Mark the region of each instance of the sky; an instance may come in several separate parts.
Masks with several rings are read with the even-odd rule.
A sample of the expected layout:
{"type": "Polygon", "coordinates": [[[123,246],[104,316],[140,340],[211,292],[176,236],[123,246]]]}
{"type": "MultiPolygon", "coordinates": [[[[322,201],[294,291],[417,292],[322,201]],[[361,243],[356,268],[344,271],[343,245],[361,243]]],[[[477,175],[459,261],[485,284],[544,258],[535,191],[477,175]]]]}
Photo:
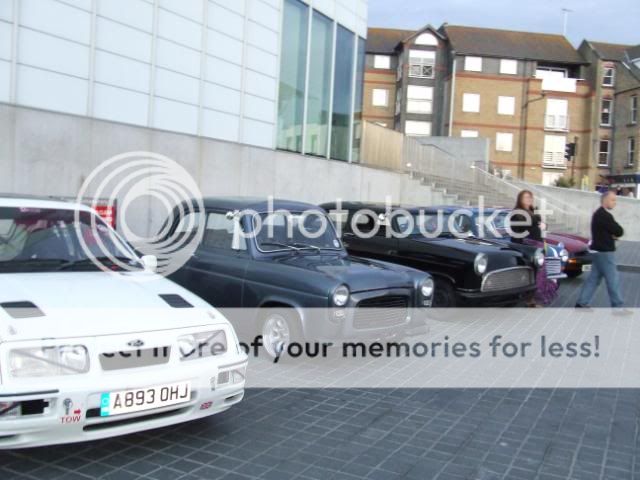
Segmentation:
{"type": "Polygon", "coordinates": [[[451,24],[562,34],[563,30],[563,7],[573,11],[568,14],[567,38],[577,47],[583,39],[614,43],[640,45],[640,0],[464,0],[369,0],[369,26],[409,29],[417,29],[429,23],[437,28],[444,22],[451,24]]]}

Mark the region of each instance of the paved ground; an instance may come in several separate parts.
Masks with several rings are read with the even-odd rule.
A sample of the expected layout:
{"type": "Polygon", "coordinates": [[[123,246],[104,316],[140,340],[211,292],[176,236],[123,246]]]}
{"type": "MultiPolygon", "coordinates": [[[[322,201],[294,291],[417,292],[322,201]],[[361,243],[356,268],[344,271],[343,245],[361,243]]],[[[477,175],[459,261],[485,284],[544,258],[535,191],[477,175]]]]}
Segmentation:
{"type": "MultiPolygon", "coordinates": [[[[399,478],[451,480],[536,479],[543,480],[640,479],[640,390],[407,390],[249,390],[243,403],[214,418],[170,428],[94,443],[0,454],[0,480],[89,479],[129,480],[139,478],[160,480],[231,479],[373,479],[390,480],[399,478]]],[[[639,306],[638,274],[622,273],[625,292],[632,305],[639,306]]],[[[581,280],[563,284],[560,304],[572,305],[581,280]]],[[[603,290],[598,292],[597,305],[607,305],[603,290]]]]}
{"type": "MultiPolygon", "coordinates": [[[[620,272],[620,278],[623,297],[628,307],[635,308],[640,308],[640,272],[623,272],[620,272]]],[[[575,306],[582,284],[588,273],[586,273],[576,279],[567,279],[561,282],[561,289],[558,297],[552,306],[557,307],[571,307],[575,306]]],[[[596,293],[593,304],[594,307],[610,307],[606,288],[603,282],[596,293]]]]}

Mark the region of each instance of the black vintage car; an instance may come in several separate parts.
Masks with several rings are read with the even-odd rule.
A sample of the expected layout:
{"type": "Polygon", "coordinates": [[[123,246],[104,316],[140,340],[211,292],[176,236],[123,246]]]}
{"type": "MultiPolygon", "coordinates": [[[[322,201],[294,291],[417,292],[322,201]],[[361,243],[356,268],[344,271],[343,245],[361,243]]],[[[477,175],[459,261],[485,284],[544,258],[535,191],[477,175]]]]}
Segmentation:
{"type": "Polygon", "coordinates": [[[323,210],[310,204],[281,200],[269,202],[263,199],[236,197],[232,198],[208,198],[204,200],[204,210],[188,213],[195,218],[180,218],[177,208],[169,235],[182,232],[187,225],[204,225],[204,233],[195,255],[171,278],[227,313],[232,322],[237,311],[224,311],[230,308],[255,309],[255,317],[235,324],[239,331],[262,334],[265,348],[270,355],[277,356],[283,345],[293,341],[309,340],[313,341],[352,338],[382,338],[426,332],[424,311],[414,309],[431,306],[434,287],[433,281],[429,274],[403,266],[349,256],[335,232],[334,226],[323,210]],[[381,307],[385,314],[367,315],[371,310],[363,307],[381,307]]]}
{"type": "Polygon", "coordinates": [[[350,254],[376,259],[395,262],[431,273],[435,281],[434,307],[478,306],[515,306],[534,290],[536,269],[544,263],[544,253],[536,248],[527,253],[496,242],[475,238],[465,233],[451,230],[448,215],[433,209],[394,206],[390,210],[387,205],[355,202],[340,204],[342,214],[336,214],[336,203],[323,204],[323,208],[330,213],[333,220],[339,222],[343,243],[350,254]],[[434,238],[424,233],[435,232],[434,238]],[[439,221],[442,228],[437,230],[439,221]]]}

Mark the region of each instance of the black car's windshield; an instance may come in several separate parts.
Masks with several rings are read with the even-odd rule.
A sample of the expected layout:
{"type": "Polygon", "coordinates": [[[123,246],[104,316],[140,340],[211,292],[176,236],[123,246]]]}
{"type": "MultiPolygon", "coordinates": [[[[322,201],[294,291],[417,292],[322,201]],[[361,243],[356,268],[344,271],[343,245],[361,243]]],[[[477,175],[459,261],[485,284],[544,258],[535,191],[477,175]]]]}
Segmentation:
{"type": "Polygon", "coordinates": [[[427,235],[431,237],[444,236],[452,236],[463,237],[472,235],[472,220],[467,214],[427,213],[422,213],[410,216],[412,217],[402,216],[397,217],[398,228],[401,234],[412,236],[415,235],[427,235]]]}
{"type": "Polygon", "coordinates": [[[134,255],[103,221],[91,213],[83,211],[79,213],[77,224],[74,210],[66,209],[9,207],[0,207],[0,273],[59,271],[71,271],[75,269],[97,269],[91,259],[100,259],[102,264],[111,257],[137,264],[134,255]]]}
{"type": "Polygon", "coordinates": [[[264,252],[285,251],[320,251],[325,250],[342,251],[342,246],[331,222],[326,215],[318,211],[309,211],[300,213],[286,212],[280,212],[264,213],[254,217],[253,225],[255,238],[259,249],[264,252]]]}

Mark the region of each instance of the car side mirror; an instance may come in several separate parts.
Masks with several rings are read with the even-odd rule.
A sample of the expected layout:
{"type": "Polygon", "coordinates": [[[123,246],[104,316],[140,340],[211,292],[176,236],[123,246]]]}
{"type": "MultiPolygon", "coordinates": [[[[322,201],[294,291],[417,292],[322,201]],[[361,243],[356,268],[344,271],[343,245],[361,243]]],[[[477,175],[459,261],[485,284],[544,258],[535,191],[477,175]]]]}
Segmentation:
{"type": "Polygon", "coordinates": [[[158,261],[156,256],[152,255],[146,255],[141,258],[141,261],[146,271],[153,272],[155,273],[157,269],[158,265],[158,261]]]}

